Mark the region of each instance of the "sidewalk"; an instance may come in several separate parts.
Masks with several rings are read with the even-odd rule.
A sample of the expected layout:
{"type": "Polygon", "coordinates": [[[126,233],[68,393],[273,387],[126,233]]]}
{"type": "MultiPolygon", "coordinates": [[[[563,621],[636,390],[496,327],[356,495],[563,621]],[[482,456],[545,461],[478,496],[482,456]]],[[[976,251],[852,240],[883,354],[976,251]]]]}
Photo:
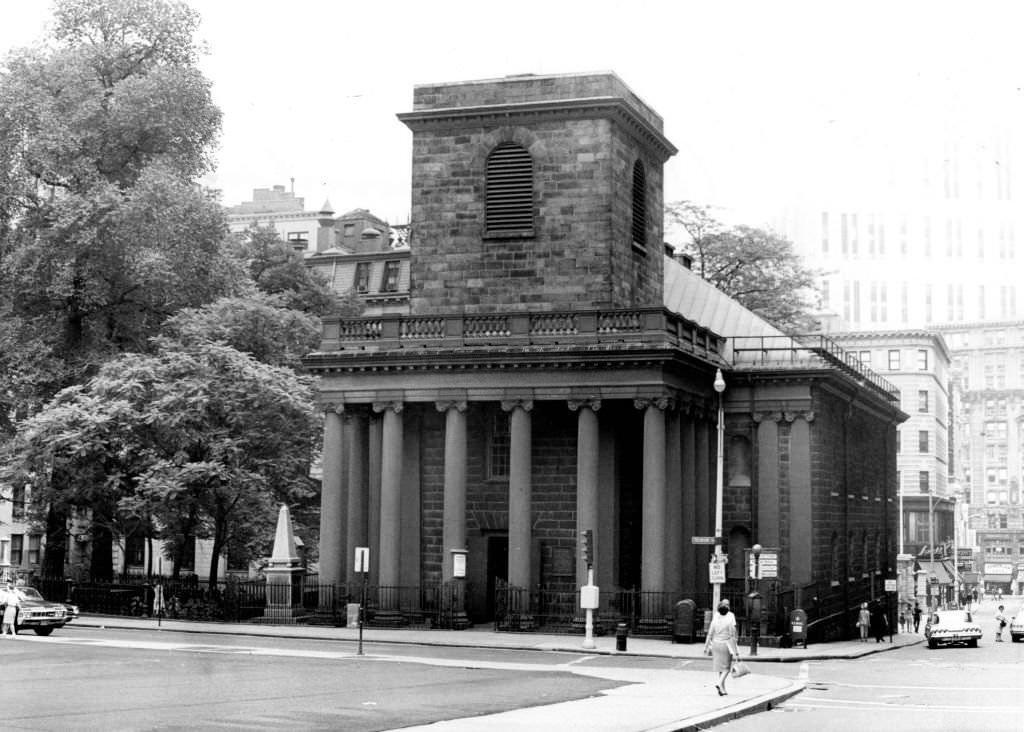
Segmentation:
{"type": "MultiPolygon", "coordinates": [[[[571,652],[589,656],[661,657],[679,659],[681,669],[659,670],[594,665],[566,667],[566,671],[620,681],[625,685],[591,698],[516,710],[487,716],[446,721],[403,730],[421,732],[474,732],[484,726],[496,732],[513,732],[563,728],[586,729],[590,732],[670,732],[702,729],[743,715],[764,711],[803,690],[806,683],[796,666],[791,679],[757,673],[756,662],[797,662],[830,659],[854,659],[923,642],[923,635],[895,634],[892,643],[862,643],[858,640],[812,645],[808,648],[759,648],[757,656],[752,658],[746,645],[739,648],[744,659],[753,665],[752,675],[730,681],[728,696],[719,697],[714,688],[714,678],[703,652],[703,643],[675,644],[666,639],[628,638],[626,652],[617,651],[614,636],[595,637],[596,649],[582,649],[583,637],[499,632],[488,629],[449,630],[415,630],[363,628],[363,642],[571,652]]],[[[301,625],[273,625],[164,620],[158,626],[160,631],[259,637],[293,638],[356,643],[359,629],[301,625]]],[[[68,626],[158,630],[155,619],[121,616],[83,615],[68,626]]]]}

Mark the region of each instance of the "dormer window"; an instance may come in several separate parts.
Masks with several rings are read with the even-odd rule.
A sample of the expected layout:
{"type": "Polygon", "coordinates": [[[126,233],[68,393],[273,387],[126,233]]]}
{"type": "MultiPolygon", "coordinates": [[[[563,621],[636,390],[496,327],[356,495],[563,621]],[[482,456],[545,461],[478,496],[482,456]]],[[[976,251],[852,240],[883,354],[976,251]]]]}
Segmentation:
{"type": "Polygon", "coordinates": [[[509,142],[503,142],[493,149],[486,161],[485,222],[486,237],[499,237],[533,236],[534,223],[533,169],[531,156],[522,146],[509,142]]]}
{"type": "Polygon", "coordinates": [[[357,293],[365,293],[369,291],[370,271],[370,262],[360,262],[356,264],[355,279],[355,288],[357,293]]]}

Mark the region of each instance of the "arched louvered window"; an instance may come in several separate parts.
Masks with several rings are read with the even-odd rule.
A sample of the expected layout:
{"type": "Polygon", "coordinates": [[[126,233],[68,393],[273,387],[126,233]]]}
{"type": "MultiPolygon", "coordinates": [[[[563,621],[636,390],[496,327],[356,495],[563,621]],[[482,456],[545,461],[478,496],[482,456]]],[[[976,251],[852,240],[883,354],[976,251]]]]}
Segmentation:
{"type": "Polygon", "coordinates": [[[641,249],[646,249],[647,237],[646,175],[642,161],[637,160],[633,168],[632,193],[632,223],[631,230],[633,245],[641,249]]]}
{"type": "Polygon", "coordinates": [[[487,159],[486,175],[485,221],[487,236],[532,233],[534,223],[533,182],[533,168],[531,156],[522,146],[509,142],[503,142],[493,149],[487,159]]]}

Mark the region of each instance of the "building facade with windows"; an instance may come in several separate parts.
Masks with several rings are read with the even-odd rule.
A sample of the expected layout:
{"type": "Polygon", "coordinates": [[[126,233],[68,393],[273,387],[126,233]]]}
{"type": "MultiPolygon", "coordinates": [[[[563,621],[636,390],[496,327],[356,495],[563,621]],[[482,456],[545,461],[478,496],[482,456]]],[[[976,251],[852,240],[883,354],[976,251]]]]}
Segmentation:
{"type": "Polygon", "coordinates": [[[959,397],[960,411],[955,421],[956,444],[959,458],[955,464],[955,477],[970,496],[972,527],[976,533],[978,570],[986,586],[1008,593],[1024,580],[1024,499],[1021,492],[1024,481],[1024,320],[943,326],[941,331],[950,344],[953,356],[952,380],[959,397]]]}
{"type": "Polygon", "coordinates": [[[881,580],[894,571],[896,544],[896,427],[903,419],[897,389],[823,337],[794,340],[757,318],[666,255],[662,239],[662,168],[675,149],[664,136],[661,118],[612,73],[520,77],[415,87],[413,110],[399,117],[413,132],[412,219],[407,308],[379,316],[325,319],[322,344],[305,362],[319,380],[324,415],[320,581],[335,584],[356,578],[351,565],[356,547],[370,548],[370,582],[381,588],[374,622],[401,623],[429,593],[400,594],[398,588],[444,587],[456,610],[451,617],[484,622],[513,612],[522,624],[557,610],[572,618],[579,609],[574,591],[588,576],[578,541],[584,531],[593,531],[594,570],[607,618],[624,614],[623,597],[658,598],[641,612],[645,623],[663,626],[674,602],[687,596],[709,606],[710,549],[694,540],[716,535],[716,455],[722,455],[722,531],[729,559],[723,592],[741,604],[747,588],[746,552],[755,542],[777,550],[779,569],[768,590],[780,609],[806,603],[831,634],[849,633],[846,615],[881,592],[881,580]],[[727,385],[721,398],[712,385],[720,368],[727,385]],[[717,425],[722,424],[724,450],[717,451],[717,425]]]}

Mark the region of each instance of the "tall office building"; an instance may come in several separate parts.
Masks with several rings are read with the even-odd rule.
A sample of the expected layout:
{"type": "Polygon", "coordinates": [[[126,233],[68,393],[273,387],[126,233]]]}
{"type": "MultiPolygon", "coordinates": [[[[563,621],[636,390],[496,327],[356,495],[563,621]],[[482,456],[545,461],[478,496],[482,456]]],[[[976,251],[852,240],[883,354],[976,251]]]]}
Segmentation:
{"type": "MultiPolygon", "coordinates": [[[[1014,156],[1021,143],[1005,116],[1002,124],[979,133],[975,126],[937,121],[909,136],[894,136],[876,144],[853,138],[817,157],[822,167],[813,193],[771,225],[792,240],[809,265],[822,271],[821,305],[829,330],[880,333],[928,331],[943,335],[950,348],[950,450],[947,479],[936,481],[932,491],[943,501],[955,498],[969,505],[970,531],[960,531],[961,543],[977,542],[970,558],[961,550],[960,567],[965,577],[1008,592],[1024,575],[1024,531],[1020,491],[1024,447],[1018,427],[1023,411],[1019,395],[1024,387],[1024,290],[1019,274],[1024,266],[1024,220],[1020,203],[1022,186],[1014,156]]],[[[900,427],[902,463],[918,446],[913,419],[900,427]]],[[[904,515],[904,543],[915,547],[917,538],[904,515]]],[[[921,492],[904,474],[901,487],[904,497],[921,492]]]]}

